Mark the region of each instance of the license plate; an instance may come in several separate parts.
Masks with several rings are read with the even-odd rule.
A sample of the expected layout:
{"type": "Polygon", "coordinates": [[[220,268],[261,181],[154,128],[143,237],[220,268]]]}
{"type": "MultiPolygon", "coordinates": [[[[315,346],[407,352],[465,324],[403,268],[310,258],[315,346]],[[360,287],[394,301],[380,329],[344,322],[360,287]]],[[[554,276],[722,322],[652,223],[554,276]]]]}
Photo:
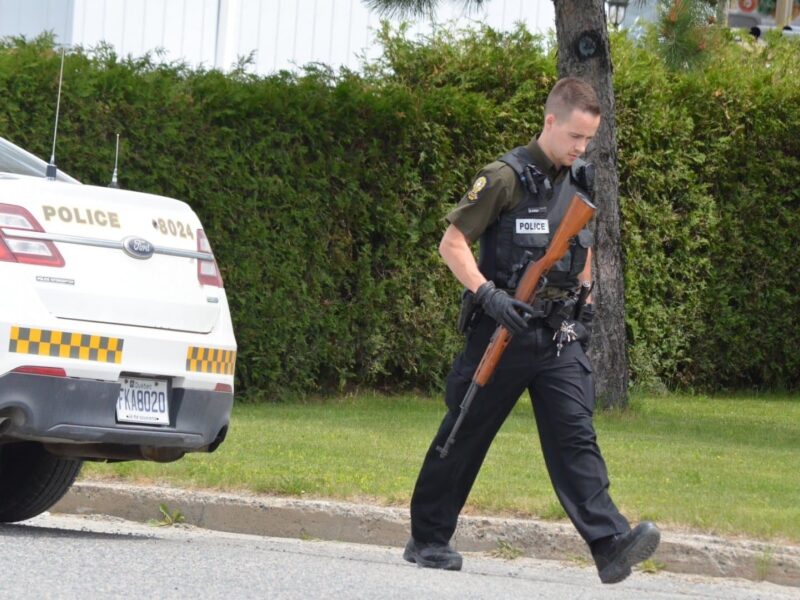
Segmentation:
{"type": "Polygon", "coordinates": [[[123,422],[144,424],[169,425],[169,392],[166,380],[162,380],[124,377],[120,380],[121,385],[116,408],[117,422],[123,422]]]}

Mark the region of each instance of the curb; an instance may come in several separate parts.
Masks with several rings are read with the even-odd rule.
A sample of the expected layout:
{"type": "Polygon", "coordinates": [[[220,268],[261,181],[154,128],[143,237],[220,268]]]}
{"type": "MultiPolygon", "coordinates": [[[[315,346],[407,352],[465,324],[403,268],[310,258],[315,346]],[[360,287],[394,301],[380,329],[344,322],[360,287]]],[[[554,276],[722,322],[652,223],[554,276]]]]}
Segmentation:
{"type": "MultiPolygon", "coordinates": [[[[385,507],[321,500],[303,500],[268,496],[190,491],[177,488],[94,482],[78,482],[51,511],[72,514],[103,514],[140,522],[159,517],[158,506],[162,503],[184,515],[186,523],[211,530],[276,537],[324,540],[403,547],[409,536],[409,519],[407,509],[385,507]]],[[[662,541],[653,559],[664,571],[722,577],[736,577],[800,587],[800,547],[662,531],[662,541]]],[[[569,525],[535,520],[461,515],[452,544],[460,551],[488,552],[506,547],[530,557],[593,564],[585,543],[569,525]]]]}

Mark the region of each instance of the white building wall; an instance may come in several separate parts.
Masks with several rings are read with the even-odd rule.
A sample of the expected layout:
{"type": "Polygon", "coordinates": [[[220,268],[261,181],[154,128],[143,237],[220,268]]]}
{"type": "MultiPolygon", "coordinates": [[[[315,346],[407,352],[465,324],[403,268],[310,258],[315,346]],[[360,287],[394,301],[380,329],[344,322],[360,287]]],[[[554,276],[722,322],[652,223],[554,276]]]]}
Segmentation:
{"type": "MultiPolygon", "coordinates": [[[[218,66],[227,68],[241,56],[246,56],[255,49],[256,70],[261,73],[317,62],[356,69],[360,66],[359,56],[364,55],[374,58],[381,50],[374,43],[376,30],[380,25],[381,17],[365,8],[362,0],[227,0],[228,22],[223,56],[218,57],[218,66]]],[[[494,0],[482,11],[470,14],[460,8],[460,2],[444,0],[435,20],[439,23],[455,22],[455,26],[459,27],[484,23],[501,30],[512,29],[516,21],[524,21],[530,31],[545,32],[553,27],[554,13],[552,3],[546,0],[494,0]]],[[[412,34],[429,33],[432,26],[430,22],[420,21],[411,28],[412,34]]]]}
{"type": "MultiPolygon", "coordinates": [[[[120,55],[139,55],[162,48],[164,60],[184,59],[191,64],[228,69],[240,58],[253,54],[255,72],[265,74],[314,62],[357,69],[361,63],[359,56],[376,57],[380,51],[373,41],[381,18],[367,9],[361,0],[0,0],[0,35],[23,34],[30,37],[48,29],[55,31],[58,43],[75,44],[90,47],[102,42],[110,43],[120,55]]],[[[465,13],[460,0],[443,0],[435,21],[458,27],[484,23],[501,30],[510,30],[518,20],[524,22],[530,31],[545,32],[553,27],[554,13],[552,3],[547,0],[493,0],[476,13],[465,13]]],[[[431,32],[432,24],[422,20],[411,28],[412,35],[431,32]]]]}
{"type": "Polygon", "coordinates": [[[35,37],[46,30],[55,33],[61,43],[71,44],[71,23],[73,11],[73,0],[0,0],[0,37],[15,36],[35,37]]]}
{"type": "Polygon", "coordinates": [[[168,60],[184,59],[193,64],[204,64],[210,67],[215,66],[216,37],[219,0],[74,0],[74,9],[72,25],[73,43],[88,47],[104,42],[111,44],[119,54],[137,56],[159,49],[166,50],[164,58],[168,60]]]}

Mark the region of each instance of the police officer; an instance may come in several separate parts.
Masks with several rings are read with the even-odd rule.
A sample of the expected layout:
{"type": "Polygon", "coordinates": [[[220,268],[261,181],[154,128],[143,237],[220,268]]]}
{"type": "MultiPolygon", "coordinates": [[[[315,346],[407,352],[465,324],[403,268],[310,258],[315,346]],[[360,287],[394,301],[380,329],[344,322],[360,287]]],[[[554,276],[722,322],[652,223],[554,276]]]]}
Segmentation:
{"type": "Polygon", "coordinates": [[[661,536],[654,523],[644,522],[633,529],[611,501],[606,467],[598,446],[592,420],[595,400],[591,366],[586,354],[594,312],[590,295],[582,307],[577,299],[581,283],[591,281],[591,233],[587,228],[572,240],[569,252],[547,273],[547,282],[532,307],[513,298],[515,284],[526,263],[542,256],[574,193],[591,196],[592,167],[580,159],[600,125],[600,107],[592,87],[578,78],[564,78],[556,84],[547,98],[543,132],[526,146],[517,148],[481,170],[456,208],[446,218],[449,223],[439,246],[440,254],[457,279],[467,288],[466,302],[472,301],[477,310],[466,310],[466,346],[454,363],[446,381],[447,413],[425,457],[411,500],[411,537],[404,551],[404,558],[423,567],[460,570],[463,557],[449,545],[459,515],[495,435],[525,388],[530,392],[543,454],[553,487],[565,511],[590,548],[603,583],[616,583],[629,576],[633,565],[653,555],[661,536]],[[489,383],[478,392],[459,432],[455,446],[443,459],[435,448],[443,445],[458,415],[461,402],[497,324],[502,324],[514,335],[489,383]],[[480,239],[480,259],[476,261],[469,245],[480,239]]]}

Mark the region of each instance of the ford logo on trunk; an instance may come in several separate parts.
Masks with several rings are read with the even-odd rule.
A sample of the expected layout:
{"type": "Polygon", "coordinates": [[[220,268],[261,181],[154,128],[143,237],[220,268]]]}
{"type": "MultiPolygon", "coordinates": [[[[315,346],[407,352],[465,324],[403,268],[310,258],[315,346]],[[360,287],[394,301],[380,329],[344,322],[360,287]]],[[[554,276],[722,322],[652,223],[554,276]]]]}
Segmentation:
{"type": "Polygon", "coordinates": [[[123,250],[130,256],[137,259],[149,259],[154,254],[154,245],[144,239],[135,237],[128,237],[123,240],[123,250]]]}

